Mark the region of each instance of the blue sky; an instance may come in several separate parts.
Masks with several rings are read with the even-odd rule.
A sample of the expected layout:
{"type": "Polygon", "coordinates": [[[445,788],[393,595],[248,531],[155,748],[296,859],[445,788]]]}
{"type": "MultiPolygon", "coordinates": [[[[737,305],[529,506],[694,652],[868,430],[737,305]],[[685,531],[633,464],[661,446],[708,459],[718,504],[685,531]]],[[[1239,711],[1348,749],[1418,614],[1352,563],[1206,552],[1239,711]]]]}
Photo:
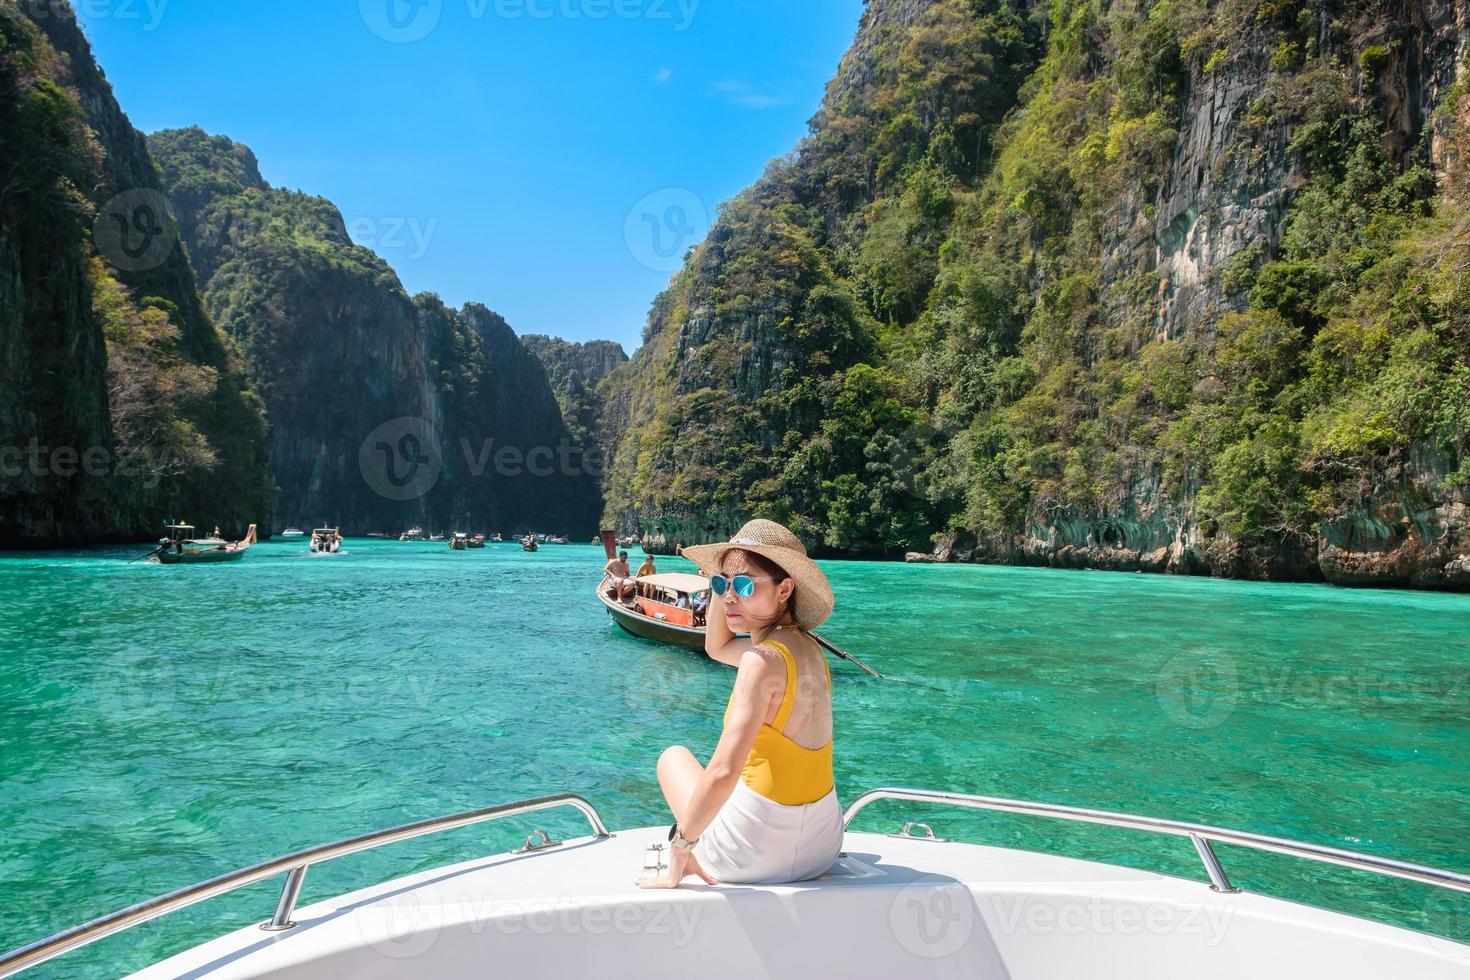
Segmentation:
{"type": "Polygon", "coordinates": [[[720,203],[756,179],[770,159],[788,152],[801,136],[859,22],[861,0],[73,0],[102,65],[133,123],[144,131],[195,124],[252,146],[270,183],[325,196],[339,205],[355,238],[389,260],[412,293],[430,289],[455,306],[476,299],[504,314],[519,333],[548,333],[576,340],[608,338],[636,348],[652,300],[720,203]]]}

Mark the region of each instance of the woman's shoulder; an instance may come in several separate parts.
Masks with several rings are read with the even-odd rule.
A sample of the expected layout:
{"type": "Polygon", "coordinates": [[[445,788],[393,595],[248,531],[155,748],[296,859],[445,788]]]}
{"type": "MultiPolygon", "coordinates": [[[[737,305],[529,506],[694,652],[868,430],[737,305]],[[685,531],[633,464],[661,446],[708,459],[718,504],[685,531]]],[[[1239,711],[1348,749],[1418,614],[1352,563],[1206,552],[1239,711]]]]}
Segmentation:
{"type": "Polygon", "coordinates": [[[782,651],[779,641],[766,640],[753,644],[742,653],[741,658],[742,668],[748,661],[753,668],[760,670],[780,666],[784,669],[786,656],[782,651]]]}

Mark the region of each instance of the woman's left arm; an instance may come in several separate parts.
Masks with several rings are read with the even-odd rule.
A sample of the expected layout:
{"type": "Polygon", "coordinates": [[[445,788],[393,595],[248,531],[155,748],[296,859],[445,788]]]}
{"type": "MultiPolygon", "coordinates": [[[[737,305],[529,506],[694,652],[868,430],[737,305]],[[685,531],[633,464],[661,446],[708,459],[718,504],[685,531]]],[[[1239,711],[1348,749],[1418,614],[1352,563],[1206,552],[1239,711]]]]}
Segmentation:
{"type": "MultiPolygon", "coordinates": [[[[774,661],[781,658],[773,651],[748,650],[741,657],[729,716],[715,751],[691,795],[680,829],[686,839],[693,841],[701,837],[732,793],[763,720],[771,692],[770,684],[779,669],[784,678],[784,662],[778,667],[774,661]]],[[[698,863],[692,850],[673,849],[667,874],[656,879],[638,881],[641,888],[676,888],[685,877],[695,874],[711,885],[717,883],[698,863]]]]}
{"type": "Polygon", "coordinates": [[[773,651],[750,649],[743,654],[739,665],[731,711],[715,750],[691,797],[680,829],[687,839],[694,840],[703,833],[731,795],[764,719],[771,694],[771,681],[778,676],[784,678],[784,660],[773,651]]]}

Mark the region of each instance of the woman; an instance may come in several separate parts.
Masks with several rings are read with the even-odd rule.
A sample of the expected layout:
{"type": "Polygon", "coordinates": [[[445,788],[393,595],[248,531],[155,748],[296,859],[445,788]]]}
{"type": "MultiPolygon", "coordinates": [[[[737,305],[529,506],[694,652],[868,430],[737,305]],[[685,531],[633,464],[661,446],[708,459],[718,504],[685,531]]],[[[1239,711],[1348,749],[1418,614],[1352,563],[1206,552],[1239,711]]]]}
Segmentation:
{"type": "Polygon", "coordinates": [[[805,880],[822,874],[838,859],[844,832],[833,776],[830,672],[820,646],[807,634],[827,619],[835,603],[831,588],[798,539],[779,523],[752,520],[729,543],[685,548],[685,555],[710,571],[713,598],[708,614],[706,653],[738,670],[719,741],[707,767],[682,745],[665,750],[657,764],[659,782],[676,820],[667,872],[638,882],[643,887],[673,888],[692,874],[709,883],[779,883],[805,880]]]}

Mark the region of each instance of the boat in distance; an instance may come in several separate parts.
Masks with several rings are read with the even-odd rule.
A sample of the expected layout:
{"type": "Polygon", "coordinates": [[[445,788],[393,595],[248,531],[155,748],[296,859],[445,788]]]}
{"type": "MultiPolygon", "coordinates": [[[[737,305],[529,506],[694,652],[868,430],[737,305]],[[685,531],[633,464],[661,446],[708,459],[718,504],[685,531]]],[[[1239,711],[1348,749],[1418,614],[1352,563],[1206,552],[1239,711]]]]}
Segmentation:
{"type": "Polygon", "coordinates": [[[344,539],[339,528],[318,528],[313,530],[311,537],[310,549],[313,553],[334,555],[339,553],[344,539]]]}
{"type": "Polygon", "coordinates": [[[591,802],[565,792],[421,821],[284,855],[138,904],[0,956],[0,977],[10,976],[110,935],[247,886],[285,877],[273,915],[133,973],[134,980],[357,977],[403,980],[515,977],[713,978],[802,977],[1034,980],[1241,980],[1385,980],[1466,980],[1470,975],[1470,944],[1238,889],[1214,851],[1221,844],[1419,883],[1453,893],[1470,893],[1470,875],[1251,832],[1065,805],[919,789],[884,788],[862,794],[845,810],[843,852],[830,868],[815,879],[790,884],[706,885],[696,879],[677,890],[642,890],[636,879],[656,875],[667,864],[667,827],[609,829],[591,802]],[[1174,876],[1113,863],[947,839],[923,823],[892,821],[883,833],[854,830],[858,813],[876,802],[910,805],[932,821],[946,808],[963,808],[1110,827],[1172,838],[1201,861],[1194,877],[1174,876]],[[340,857],[431,834],[562,807],[581,811],[591,834],[558,840],[534,821],[522,847],[408,875],[297,908],[308,869],[340,857]]]}

